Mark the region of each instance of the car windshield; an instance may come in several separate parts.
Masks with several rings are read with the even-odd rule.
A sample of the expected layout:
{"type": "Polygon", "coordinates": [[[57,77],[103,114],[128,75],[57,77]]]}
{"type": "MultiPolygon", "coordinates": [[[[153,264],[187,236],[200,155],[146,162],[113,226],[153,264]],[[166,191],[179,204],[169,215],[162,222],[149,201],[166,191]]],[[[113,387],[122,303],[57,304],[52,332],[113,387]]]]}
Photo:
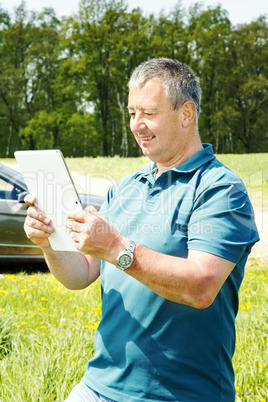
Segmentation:
{"type": "Polygon", "coordinates": [[[26,185],[23,177],[21,173],[14,170],[6,166],[2,165],[0,165],[0,171],[4,176],[12,178],[12,180],[14,180],[19,184],[25,187],[26,185]]]}
{"type": "Polygon", "coordinates": [[[21,173],[18,172],[8,167],[1,165],[0,166],[0,199],[4,199],[17,200],[20,193],[27,191],[27,187],[21,173]]]}

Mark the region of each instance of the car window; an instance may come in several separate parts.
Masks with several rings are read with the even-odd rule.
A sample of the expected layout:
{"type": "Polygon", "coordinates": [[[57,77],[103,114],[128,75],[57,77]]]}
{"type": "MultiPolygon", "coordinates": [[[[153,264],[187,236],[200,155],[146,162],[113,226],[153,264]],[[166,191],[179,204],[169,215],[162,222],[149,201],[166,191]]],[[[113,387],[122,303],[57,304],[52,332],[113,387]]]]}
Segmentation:
{"type": "Polygon", "coordinates": [[[15,185],[1,178],[0,179],[0,199],[4,199],[17,200],[19,195],[23,190],[15,185]]]}

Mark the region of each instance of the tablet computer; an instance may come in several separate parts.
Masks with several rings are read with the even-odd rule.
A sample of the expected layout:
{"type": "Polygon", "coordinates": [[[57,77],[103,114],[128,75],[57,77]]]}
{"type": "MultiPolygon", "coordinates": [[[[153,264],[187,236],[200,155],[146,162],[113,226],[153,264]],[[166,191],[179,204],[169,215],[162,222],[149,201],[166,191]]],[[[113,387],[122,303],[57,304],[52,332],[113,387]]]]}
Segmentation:
{"type": "Polygon", "coordinates": [[[40,150],[36,151],[16,151],[14,155],[18,164],[27,186],[30,193],[36,196],[36,201],[35,205],[52,219],[51,225],[56,229],[49,237],[50,244],[53,249],[59,251],[78,251],[75,247],[75,245],[69,234],[69,230],[66,228],[66,224],[68,215],[78,212],[82,210],[82,205],[78,194],[67,166],[62,153],[60,150],[40,150]]]}

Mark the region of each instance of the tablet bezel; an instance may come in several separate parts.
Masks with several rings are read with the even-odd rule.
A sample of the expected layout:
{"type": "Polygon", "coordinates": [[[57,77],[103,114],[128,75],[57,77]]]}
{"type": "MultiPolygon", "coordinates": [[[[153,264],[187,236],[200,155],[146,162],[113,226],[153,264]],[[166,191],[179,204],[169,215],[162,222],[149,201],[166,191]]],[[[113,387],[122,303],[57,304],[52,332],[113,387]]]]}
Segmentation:
{"type": "Polygon", "coordinates": [[[49,241],[52,248],[56,251],[72,251],[77,252],[74,241],[70,237],[66,224],[68,215],[79,212],[83,209],[82,204],[62,152],[58,149],[54,150],[18,151],[14,154],[29,191],[31,194],[35,195],[37,201],[35,205],[47,215],[51,218],[51,223],[55,230],[49,237],[49,241]]]}

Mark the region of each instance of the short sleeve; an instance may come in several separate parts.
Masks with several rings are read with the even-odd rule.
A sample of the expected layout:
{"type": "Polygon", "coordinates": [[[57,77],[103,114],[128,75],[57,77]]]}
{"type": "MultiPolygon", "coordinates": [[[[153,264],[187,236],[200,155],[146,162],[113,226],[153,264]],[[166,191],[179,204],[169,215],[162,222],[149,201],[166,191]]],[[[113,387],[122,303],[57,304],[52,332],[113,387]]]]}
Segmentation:
{"type": "Polygon", "coordinates": [[[212,186],[203,191],[195,200],[188,228],[188,248],[192,250],[197,250],[207,252],[221,257],[236,263],[238,262],[245,252],[249,253],[252,247],[259,239],[256,225],[254,219],[254,212],[247,193],[240,188],[239,184],[229,184],[225,183],[212,186]]]}
{"type": "Polygon", "coordinates": [[[109,221],[109,208],[112,196],[112,186],[111,186],[106,194],[103,204],[102,204],[100,209],[99,212],[102,217],[109,221]]]}

